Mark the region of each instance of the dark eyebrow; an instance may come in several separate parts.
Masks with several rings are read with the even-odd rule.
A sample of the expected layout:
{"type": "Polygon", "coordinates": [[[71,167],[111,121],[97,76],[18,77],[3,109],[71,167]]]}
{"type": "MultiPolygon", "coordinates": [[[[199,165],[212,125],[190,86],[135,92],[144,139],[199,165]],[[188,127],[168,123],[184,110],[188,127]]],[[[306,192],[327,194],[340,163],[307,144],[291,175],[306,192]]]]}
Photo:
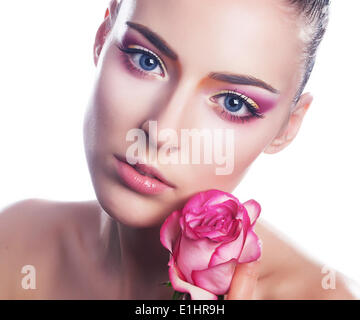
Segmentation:
{"type": "Polygon", "coordinates": [[[281,92],[280,91],[263,81],[254,77],[247,75],[239,75],[227,73],[210,73],[209,77],[212,79],[224,82],[228,82],[230,83],[244,85],[248,85],[260,87],[269,91],[273,93],[279,94],[281,92]]]}
{"type": "MultiPolygon", "coordinates": [[[[248,85],[260,87],[277,94],[281,92],[263,81],[254,77],[247,75],[239,75],[227,73],[222,73],[214,72],[209,74],[209,78],[219,81],[231,83],[236,84],[248,85]]],[[[131,28],[139,32],[140,33],[159,50],[164,54],[173,60],[178,60],[178,56],[174,50],[170,48],[166,41],[154,32],[147,27],[141,24],[130,21],[127,21],[126,24],[131,28]]]]}
{"type": "Polygon", "coordinates": [[[152,31],[147,27],[138,23],[127,21],[126,24],[140,33],[157,48],[164,54],[173,60],[177,60],[178,59],[178,55],[171,49],[167,43],[167,42],[154,32],[152,31]]]}

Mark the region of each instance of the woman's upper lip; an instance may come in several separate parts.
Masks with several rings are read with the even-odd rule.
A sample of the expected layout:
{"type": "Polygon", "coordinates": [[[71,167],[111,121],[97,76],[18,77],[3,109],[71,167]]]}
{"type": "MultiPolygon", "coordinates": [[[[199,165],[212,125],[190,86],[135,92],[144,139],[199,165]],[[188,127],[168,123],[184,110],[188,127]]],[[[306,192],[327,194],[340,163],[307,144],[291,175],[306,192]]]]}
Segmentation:
{"type": "Polygon", "coordinates": [[[138,171],[140,171],[139,170],[148,174],[150,174],[162,182],[173,188],[176,188],[176,186],[167,180],[164,176],[159,170],[152,166],[145,164],[144,164],[137,162],[137,163],[133,165],[128,162],[126,158],[126,157],[115,155],[116,158],[120,161],[122,161],[128,164],[133,167],[138,171]]]}

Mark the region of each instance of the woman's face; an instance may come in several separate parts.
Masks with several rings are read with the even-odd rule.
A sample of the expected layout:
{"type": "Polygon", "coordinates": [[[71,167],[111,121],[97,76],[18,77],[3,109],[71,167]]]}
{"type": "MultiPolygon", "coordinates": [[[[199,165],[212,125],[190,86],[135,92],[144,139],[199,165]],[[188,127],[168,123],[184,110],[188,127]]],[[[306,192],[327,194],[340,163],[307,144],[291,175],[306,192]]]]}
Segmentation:
{"type": "MultiPolygon", "coordinates": [[[[302,48],[296,20],[279,0],[196,0],[124,0],[115,24],[103,47],[97,65],[98,72],[85,121],[84,131],[85,147],[90,171],[96,194],[101,205],[112,217],[125,224],[141,227],[160,224],[172,211],[178,208],[194,193],[213,188],[231,192],[241,180],[251,164],[277,136],[288,123],[292,100],[297,90],[301,75],[299,60],[302,48]],[[154,195],[140,193],[130,187],[118,173],[118,157],[125,157],[129,148],[135,142],[125,139],[132,128],[143,129],[153,139],[151,144],[147,139],[146,163],[150,163],[149,157],[150,150],[157,152],[166,144],[172,157],[187,153],[186,146],[172,136],[164,141],[149,131],[149,120],[156,121],[157,131],[172,129],[181,140],[181,129],[231,130],[234,136],[232,147],[233,164],[230,174],[220,175],[215,172],[220,165],[214,161],[210,163],[188,163],[168,164],[158,161],[150,162],[174,186],[154,195]],[[154,40],[154,33],[164,41],[166,46],[154,40]],[[151,30],[152,36],[146,35],[143,30],[151,30]]],[[[213,144],[212,153],[225,155],[225,143],[223,139],[221,144],[213,144]]]]}

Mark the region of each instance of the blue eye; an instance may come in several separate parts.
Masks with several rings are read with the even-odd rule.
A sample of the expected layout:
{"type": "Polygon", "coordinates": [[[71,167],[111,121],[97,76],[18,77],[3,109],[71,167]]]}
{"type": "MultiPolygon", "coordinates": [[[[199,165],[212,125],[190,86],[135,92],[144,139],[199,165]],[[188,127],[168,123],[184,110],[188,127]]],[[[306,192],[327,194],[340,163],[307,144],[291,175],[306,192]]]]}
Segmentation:
{"type": "Polygon", "coordinates": [[[155,69],[159,64],[153,57],[147,54],[141,54],[141,56],[139,60],[139,63],[142,68],[147,71],[151,71],[155,69]]]}
{"type": "Polygon", "coordinates": [[[215,102],[220,106],[217,109],[218,113],[224,118],[236,122],[240,121],[242,122],[247,121],[255,117],[260,118],[265,117],[260,112],[260,108],[257,103],[250,98],[242,94],[235,91],[224,90],[209,99],[214,102],[215,102]]]}
{"type": "Polygon", "coordinates": [[[225,108],[231,112],[236,112],[240,110],[241,108],[246,107],[243,99],[241,99],[241,98],[229,95],[227,95],[225,99],[224,104],[225,108]]]}
{"type": "Polygon", "coordinates": [[[121,46],[119,49],[125,53],[126,53],[128,62],[128,66],[133,70],[143,75],[160,76],[165,79],[166,75],[166,70],[164,65],[161,59],[154,53],[149,50],[136,45],[132,45],[125,48],[121,46]]]}

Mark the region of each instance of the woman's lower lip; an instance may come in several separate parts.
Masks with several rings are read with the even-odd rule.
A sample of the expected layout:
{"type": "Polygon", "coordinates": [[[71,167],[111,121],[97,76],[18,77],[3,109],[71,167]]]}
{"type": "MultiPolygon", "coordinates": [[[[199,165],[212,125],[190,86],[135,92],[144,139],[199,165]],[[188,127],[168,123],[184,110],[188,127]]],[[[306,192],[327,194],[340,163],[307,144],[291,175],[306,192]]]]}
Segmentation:
{"type": "Polygon", "coordinates": [[[167,190],[172,188],[171,187],[155,178],[140,174],[137,170],[127,163],[118,159],[115,156],[115,165],[117,173],[121,180],[129,187],[135,191],[144,194],[159,194],[167,190]]]}

